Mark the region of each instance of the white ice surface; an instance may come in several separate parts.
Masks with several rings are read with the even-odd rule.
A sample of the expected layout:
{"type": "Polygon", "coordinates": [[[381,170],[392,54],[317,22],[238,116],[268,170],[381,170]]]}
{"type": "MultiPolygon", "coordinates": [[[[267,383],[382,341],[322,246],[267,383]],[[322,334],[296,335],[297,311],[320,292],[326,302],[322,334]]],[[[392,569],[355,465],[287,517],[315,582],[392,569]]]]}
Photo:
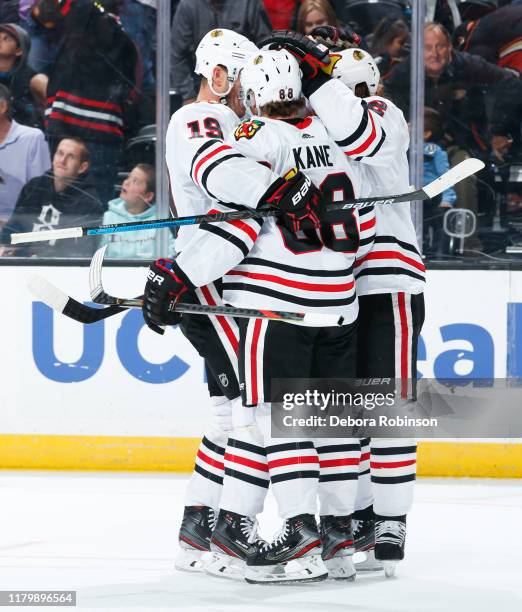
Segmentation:
{"type": "MultiPolygon", "coordinates": [[[[381,575],[359,576],[354,584],[328,582],[299,586],[253,586],[200,575],[176,572],[172,563],[177,550],[177,530],[182,512],[186,478],[172,475],[29,472],[0,472],[0,590],[72,589],[77,591],[79,608],[95,610],[175,610],[225,612],[341,612],[517,612],[522,610],[522,481],[421,479],[417,484],[415,507],[409,516],[406,559],[399,567],[398,578],[387,580],[381,575]]],[[[274,502],[270,496],[261,523],[263,535],[271,535],[278,527],[274,502]]]]}

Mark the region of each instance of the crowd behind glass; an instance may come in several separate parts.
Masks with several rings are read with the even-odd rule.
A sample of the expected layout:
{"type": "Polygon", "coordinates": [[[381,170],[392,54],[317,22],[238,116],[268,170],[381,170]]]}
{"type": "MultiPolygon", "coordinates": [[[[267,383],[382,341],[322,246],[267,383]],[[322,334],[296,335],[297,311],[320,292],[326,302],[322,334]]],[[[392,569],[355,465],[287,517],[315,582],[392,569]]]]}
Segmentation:
{"type": "MultiPolygon", "coordinates": [[[[84,225],[152,219],[156,217],[155,128],[157,0],[5,0],[0,3],[0,256],[89,258],[101,242],[93,238],[10,246],[10,233],[84,225]]],[[[479,157],[487,164],[484,170],[424,205],[423,253],[428,260],[456,261],[484,257],[514,258],[522,248],[522,80],[522,1],[482,0],[438,0],[432,3],[424,30],[425,107],[424,118],[424,184],[467,157],[479,157]],[[464,208],[477,221],[475,229],[459,249],[447,231],[459,233],[447,212],[464,208]]],[[[170,51],[171,75],[170,111],[194,100],[199,85],[194,70],[194,52],[201,37],[212,28],[224,26],[258,41],[273,29],[293,29],[306,34],[319,25],[350,27],[362,36],[362,46],[375,56],[382,76],[378,94],[393,100],[409,118],[410,95],[411,1],[400,0],[173,0],[170,51]]],[[[104,239],[111,258],[149,260],[154,257],[158,231],[117,234],[104,239]]],[[[167,234],[173,252],[175,241],[168,229],[167,234]]]]}

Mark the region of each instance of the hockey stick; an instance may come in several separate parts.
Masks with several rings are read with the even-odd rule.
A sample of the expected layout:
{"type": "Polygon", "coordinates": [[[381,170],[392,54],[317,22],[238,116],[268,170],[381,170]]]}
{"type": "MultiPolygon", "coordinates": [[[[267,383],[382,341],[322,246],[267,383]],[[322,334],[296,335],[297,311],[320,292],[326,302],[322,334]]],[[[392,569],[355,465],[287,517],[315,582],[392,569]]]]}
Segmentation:
{"type": "Polygon", "coordinates": [[[97,308],[83,304],[66,294],[44,278],[38,275],[32,275],[27,282],[28,289],[35,299],[41,301],[54,310],[80,323],[89,324],[97,322],[111,316],[127,310],[125,307],[117,306],[112,306],[105,308],[97,308]]]}
{"type": "MultiPolygon", "coordinates": [[[[214,223],[258,217],[266,218],[280,215],[279,211],[275,209],[255,210],[239,211],[182,217],[175,219],[165,219],[105,225],[76,227],[34,232],[15,233],[11,234],[11,244],[18,244],[87,236],[172,227],[205,223],[214,223]]],[[[388,205],[411,201],[428,200],[442,193],[448,188],[482,169],[485,165],[482,161],[475,158],[470,158],[461,162],[439,177],[421,189],[397,195],[350,199],[342,202],[335,202],[328,206],[328,210],[340,210],[354,208],[362,208],[374,205],[388,205]]]]}
{"type": "MultiPolygon", "coordinates": [[[[325,327],[331,327],[343,324],[344,318],[339,315],[331,314],[290,312],[261,309],[238,308],[227,306],[212,306],[200,304],[192,304],[180,302],[176,304],[172,303],[169,309],[173,312],[208,315],[219,315],[243,318],[255,318],[275,320],[298,324],[311,325],[325,327]]],[[[128,308],[142,308],[143,299],[129,299],[114,297],[105,292],[102,282],[102,270],[104,256],[107,244],[96,251],[92,259],[89,271],[90,292],[92,300],[96,303],[112,306],[122,306],[128,308]]]]}

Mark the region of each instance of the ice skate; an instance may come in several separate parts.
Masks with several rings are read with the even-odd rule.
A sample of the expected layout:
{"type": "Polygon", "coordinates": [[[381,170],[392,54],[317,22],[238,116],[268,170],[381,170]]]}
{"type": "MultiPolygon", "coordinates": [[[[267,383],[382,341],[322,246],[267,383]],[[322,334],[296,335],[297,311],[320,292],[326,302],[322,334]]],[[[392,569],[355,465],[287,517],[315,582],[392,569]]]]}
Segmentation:
{"type": "Polygon", "coordinates": [[[205,572],[215,576],[231,579],[243,579],[246,567],[246,554],[255,552],[255,542],[264,543],[257,538],[257,521],[249,517],[224,510],[220,510],[215,529],[212,535],[210,546],[212,555],[209,561],[205,566],[205,572]]]}
{"type": "Polygon", "coordinates": [[[366,572],[381,571],[384,569],[382,563],[375,559],[375,527],[373,518],[365,518],[361,519],[353,519],[352,523],[355,545],[355,552],[364,556],[364,560],[358,561],[355,557],[355,567],[358,572],[366,572]]]}
{"type": "Polygon", "coordinates": [[[303,514],[285,520],[280,532],[271,543],[258,544],[254,552],[247,557],[247,565],[245,573],[246,581],[253,584],[287,584],[319,581],[328,578],[328,572],[321,556],[322,551],[321,542],[314,515],[303,514]]]}
{"type": "Polygon", "coordinates": [[[215,514],[214,510],[206,506],[185,506],[184,513],[179,534],[179,542],[180,550],[175,561],[175,568],[182,571],[201,572],[209,556],[210,546],[210,540],[213,528],[215,524],[215,514]]]}
{"type": "Polygon", "coordinates": [[[330,579],[355,581],[356,573],[353,560],[354,544],[351,516],[338,517],[334,516],[323,516],[320,520],[320,528],[322,547],[322,558],[328,571],[328,576],[330,579]]]}
{"type": "Polygon", "coordinates": [[[399,517],[390,517],[376,516],[375,525],[375,537],[376,541],[375,550],[375,558],[382,562],[386,577],[391,577],[395,576],[397,564],[404,558],[404,551],[406,532],[406,515],[399,517]]]}

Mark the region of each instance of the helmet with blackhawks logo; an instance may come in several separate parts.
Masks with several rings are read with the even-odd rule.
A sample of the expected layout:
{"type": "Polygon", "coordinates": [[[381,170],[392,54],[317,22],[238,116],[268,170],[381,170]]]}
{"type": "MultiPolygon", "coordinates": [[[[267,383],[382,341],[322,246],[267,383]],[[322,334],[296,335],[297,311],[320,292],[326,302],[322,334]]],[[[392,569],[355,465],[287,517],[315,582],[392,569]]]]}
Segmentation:
{"type": "Polygon", "coordinates": [[[361,49],[351,48],[330,54],[332,69],[331,73],[332,77],[339,79],[353,91],[358,84],[366,84],[370,96],[374,95],[377,89],[380,77],[380,72],[372,56],[367,52],[361,49]]]}
{"type": "Polygon", "coordinates": [[[196,50],[196,62],[195,73],[206,78],[213,93],[217,95],[226,96],[232,88],[248,58],[259,51],[256,45],[240,34],[224,28],[211,30],[201,40],[196,50]],[[212,72],[217,65],[227,69],[229,86],[227,92],[219,93],[214,91],[212,85],[212,72]]]}
{"type": "Polygon", "coordinates": [[[299,65],[293,56],[285,50],[276,51],[264,50],[249,59],[242,71],[240,76],[241,86],[248,106],[256,105],[258,110],[263,106],[271,102],[279,102],[298,101],[301,96],[301,79],[299,65]]]}

